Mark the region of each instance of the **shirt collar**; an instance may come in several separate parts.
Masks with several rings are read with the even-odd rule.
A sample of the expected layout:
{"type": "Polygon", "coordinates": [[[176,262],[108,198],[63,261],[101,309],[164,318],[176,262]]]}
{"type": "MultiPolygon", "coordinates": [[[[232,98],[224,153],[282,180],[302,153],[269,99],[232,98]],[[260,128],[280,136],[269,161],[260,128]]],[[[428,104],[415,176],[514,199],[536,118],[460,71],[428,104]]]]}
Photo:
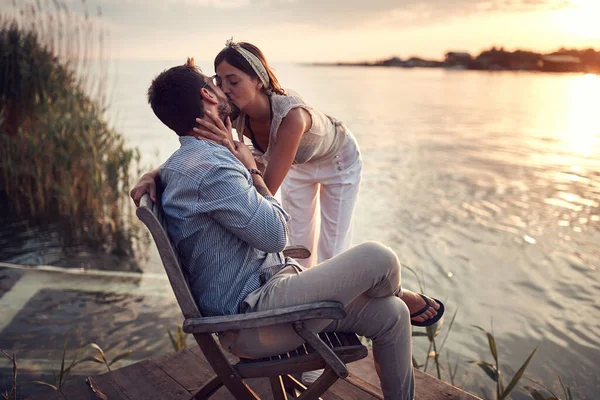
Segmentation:
{"type": "Polygon", "coordinates": [[[193,141],[197,140],[199,140],[192,136],[180,136],[179,139],[181,145],[184,146],[182,145],[193,143],[193,141]]]}

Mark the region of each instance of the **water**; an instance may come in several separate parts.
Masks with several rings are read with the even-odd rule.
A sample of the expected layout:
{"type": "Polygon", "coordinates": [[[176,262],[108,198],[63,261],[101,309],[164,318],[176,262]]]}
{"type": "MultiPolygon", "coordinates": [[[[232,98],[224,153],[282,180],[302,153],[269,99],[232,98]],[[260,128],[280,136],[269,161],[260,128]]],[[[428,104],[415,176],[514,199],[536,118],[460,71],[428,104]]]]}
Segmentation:
{"type": "MultiPolygon", "coordinates": [[[[467,360],[492,360],[485,336],[471,325],[492,328],[497,341],[506,383],[537,344],[539,348],[527,373],[559,392],[558,374],[579,398],[597,399],[600,350],[599,273],[600,261],[600,126],[596,111],[600,102],[600,77],[579,75],[352,67],[321,67],[275,64],[282,84],[299,92],[315,106],[344,121],[357,137],[364,160],[364,176],[356,213],[355,243],[373,239],[392,246],[404,263],[417,270],[429,293],[446,302],[448,318],[458,311],[454,326],[441,354],[444,365],[458,361],[457,384],[482,395],[493,383],[467,360]]],[[[145,93],[152,77],[176,61],[119,62],[111,80],[112,96],[111,119],[131,144],[140,147],[145,165],[156,167],[178,148],[178,138],[155,118],[146,102],[145,93]]],[[[161,264],[154,252],[143,267],[146,273],[161,273],[161,264]]],[[[427,349],[426,339],[416,338],[414,353],[418,361],[423,363],[427,349]]],[[[416,277],[404,270],[404,286],[418,290],[416,277]]],[[[200,64],[211,74],[209,62],[200,64]]],[[[530,398],[521,392],[513,398],[530,398]]]]}

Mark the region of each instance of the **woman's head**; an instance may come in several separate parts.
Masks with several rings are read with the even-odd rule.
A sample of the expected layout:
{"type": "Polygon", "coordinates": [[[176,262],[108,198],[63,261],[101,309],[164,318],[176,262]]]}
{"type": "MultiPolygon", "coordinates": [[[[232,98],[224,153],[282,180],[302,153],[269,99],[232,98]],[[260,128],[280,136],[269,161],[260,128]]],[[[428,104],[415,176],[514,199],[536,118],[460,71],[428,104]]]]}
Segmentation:
{"type": "Polygon", "coordinates": [[[214,61],[214,68],[217,73],[220,84],[224,91],[238,107],[243,108],[245,103],[258,91],[269,95],[273,93],[280,94],[285,94],[285,92],[281,87],[274,72],[268,64],[264,55],[257,47],[251,44],[243,42],[228,42],[226,46],[216,57],[214,61]]]}

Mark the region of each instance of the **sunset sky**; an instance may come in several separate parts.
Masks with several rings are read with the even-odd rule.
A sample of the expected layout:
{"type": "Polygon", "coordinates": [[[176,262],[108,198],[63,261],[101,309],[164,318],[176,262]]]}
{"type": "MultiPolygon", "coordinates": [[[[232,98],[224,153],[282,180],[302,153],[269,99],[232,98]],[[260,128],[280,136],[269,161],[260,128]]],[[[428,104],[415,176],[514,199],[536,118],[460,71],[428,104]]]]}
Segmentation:
{"type": "MultiPolygon", "coordinates": [[[[110,49],[112,57],[124,59],[178,59],[190,55],[202,60],[211,59],[223,46],[228,37],[251,42],[261,47],[271,61],[347,61],[370,60],[398,56],[405,58],[416,55],[440,60],[447,50],[478,52],[493,45],[502,46],[510,50],[518,48],[547,52],[563,47],[600,47],[600,0],[351,0],[164,0],[160,1],[134,0],[87,0],[88,8],[95,14],[98,7],[102,10],[102,21],[110,33],[110,49]]],[[[66,0],[71,12],[80,12],[84,9],[81,0],[66,0]]],[[[12,8],[12,0],[0,0],[3,10],[12,8]]]]}

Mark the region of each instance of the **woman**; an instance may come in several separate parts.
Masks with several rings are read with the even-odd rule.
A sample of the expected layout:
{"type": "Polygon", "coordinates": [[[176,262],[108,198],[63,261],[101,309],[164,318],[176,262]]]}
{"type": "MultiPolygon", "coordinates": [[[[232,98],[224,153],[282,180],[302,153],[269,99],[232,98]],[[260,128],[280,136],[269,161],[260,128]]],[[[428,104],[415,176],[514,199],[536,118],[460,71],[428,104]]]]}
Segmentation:
{"type": "MultiPolygon", "coordinates": [[[[292,216],[289,226],[291,244],[306,246],[312,252],[312,257],[304,261],[306,266],[311,266],[337,255],[350,247],[352,238],[353,213],[361,179],[362,162],[357,142],[351,132],[339,121],[310,106],[296,92],[283,90],[261,51],[250,43],[237,43],[230,40],[214,60],[216,83],[241,112],[233,122],[240,141],[246,136],[252,143],[255,156],[262,167],[265,182],[271,192],[276,193],[281,186],[281,197],[284,209],[292,216]]],[[[195,130],[199,135],[212,140],[231,138],[231,132],[199,119],[199,126],[195,130]]]]}

